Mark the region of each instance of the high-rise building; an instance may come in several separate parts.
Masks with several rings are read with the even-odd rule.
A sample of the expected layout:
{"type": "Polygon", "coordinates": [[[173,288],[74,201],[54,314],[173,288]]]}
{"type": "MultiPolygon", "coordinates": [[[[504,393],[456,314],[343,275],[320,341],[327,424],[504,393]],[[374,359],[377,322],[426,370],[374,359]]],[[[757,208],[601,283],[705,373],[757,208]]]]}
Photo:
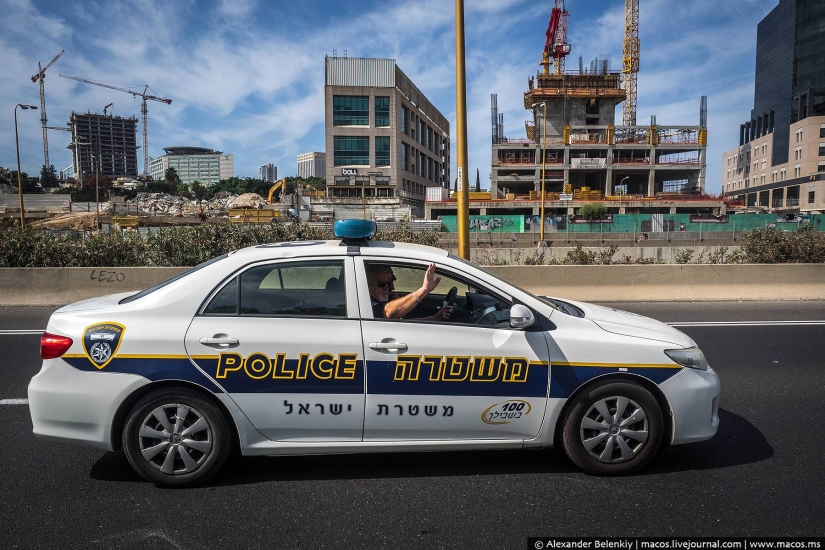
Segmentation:
{"type": "Polygon", "coordinates": [[[757,26],[756,64],[754,106],[749,120],[739,127],[739,147],[725,152],[723,158],[723,192],[730,196],[741,197],[748,208],[780,212],[821,211],[825,205],[825,137],[825,0],[780,0],[778,5],[757,26]]]}
{"type": "Polygon", "coordinates": [[[115,178],[124,176],[137,177],[137,119],[133,117],[127,118],[110,115],[102,115],[89,113],[81,114],[73,112],[70,118],[71,142],[68,147],[73,152],[72,172],[76,176],[93,174],[97,170],[99,174],[115,178]]]}
{"type": "Polygon", "coordinates": [[[325,178],[326,174],[326,154],[322,152],[309,152],[297,156],[297,174],[299,178],[307,178],[314,177],[325,178]]]}
{"type": "Polygon", "coordinates": [[[234,177],[234,155],[202,147],[177,146],[164,148],[166,154],[151,161],[150,171],[152,178],[156,180],[163,179],[168,168],[174,168],[183,183],[190,183],[197,180],[204,185],[211,185],[221,180],[234,177]]]}
{"type": "Polygon", "coordinates": [[[278,179],[277,174],[277,168],[273,163],[269,163],[261,166],[259,170],[259,178],[266,182],[274,183],[278,179]]]}
{"type": "Polygon", "coordinates": [[[391,59],[327,57],[325,61],[325,110],[326,180],[327,197],[360,199],[363,193],[365,198],[396,198],[417,216],[422,216],[427,187],[448,187],[450,180],[450,123],[391,59]]]}

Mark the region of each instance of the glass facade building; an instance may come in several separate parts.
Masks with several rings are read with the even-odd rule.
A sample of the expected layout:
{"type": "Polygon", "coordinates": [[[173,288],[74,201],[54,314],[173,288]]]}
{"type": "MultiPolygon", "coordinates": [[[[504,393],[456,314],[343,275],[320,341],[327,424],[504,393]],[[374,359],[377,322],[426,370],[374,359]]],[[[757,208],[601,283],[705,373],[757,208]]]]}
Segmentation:
{"type": "Polygon", "coordinates": [[[790,125],[810,116],[825,116],[825,0],[780,0],[779,5],[760,22],[757,29],[757,44],[754,107],[751,113],[751,120],[740,126],[740,146],[771,133],[774,134],[772,146],[772,165],[786,164],[789,159],[790,125]]]}

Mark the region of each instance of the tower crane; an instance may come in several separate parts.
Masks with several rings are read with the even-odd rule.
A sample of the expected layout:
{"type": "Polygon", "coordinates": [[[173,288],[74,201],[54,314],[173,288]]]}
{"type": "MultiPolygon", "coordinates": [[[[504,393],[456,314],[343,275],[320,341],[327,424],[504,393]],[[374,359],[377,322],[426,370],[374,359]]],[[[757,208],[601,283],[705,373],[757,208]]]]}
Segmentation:
{"type": "Polygon", "coordinates": [[[106,116],[108,108],[112,106],[114,104],[111,102],[104,106],[103,111],[103,115],[106,116]]]}
{"type": "Polygon", "coordinates": [[[132,94],[135,97],[142,97],[142,103],[141,108],[143,133],[142,137],[143,141],[143,154],[144,164],[143,175],[148,177],[149,173],[148,139],[147,126],[148,113],[147,104],[147,100],[159,101],[168,104],[172,103],[172,99],[146,94],[149,89],[149,85],[145,85],[144,92],[139,92],[77,77],[60,74],[59,76],[70,79],[115,90],[132,94]]]}
{"type": "Polygon", "coordinates": [[[40,91],[41,115],[42,131],[44,155],[44,165],[48,168],[50,165],[48,149],[47,124],[47,119],[45,101],[45,92],[44,83],[46,70],[62,56],[65,50],[61,50],[57,55],[53,57],[51,61],[44,67],[38,61],[38,72],[31,77],[32,82],[37,82],[39,79],[40,91]]]}
{"type": "Polygon", "coordinates": [[[622,68],[624,88],[627,94],[623,111],[623,125],[632,126],[636,124],[637,88],[637,74],[639,70],[640,51],[639,28],[639,0],[625,0],[625,25],[623,47],[623,61],[622,68]]]}
{"type": "Polygon", "coordinates": [[[541,64],[544,68],[544,75],[549,74],[549,66],[551,62],[554,66],[554,73],[558,75],[564,73],[564,63],[565,57],[571,52],[571,47],[567,40],[567,31],[569,14],[564,5],[564,0],[555,0],[555,5],[551,12],[548,27],[546,33],[546,39],[541,64]],[[551,56],[554,59],[550,61],[551,56]]]}

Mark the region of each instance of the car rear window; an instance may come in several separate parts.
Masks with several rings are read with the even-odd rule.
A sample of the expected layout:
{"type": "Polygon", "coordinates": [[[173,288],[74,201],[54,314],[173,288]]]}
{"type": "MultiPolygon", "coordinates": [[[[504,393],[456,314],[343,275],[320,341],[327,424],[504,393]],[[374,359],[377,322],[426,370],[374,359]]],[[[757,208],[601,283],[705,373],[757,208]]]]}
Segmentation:
{"type": "Polygon", "coordinates": [[[120,301],[119,304],[125,304],[137,300],[158,290],[195,272],[203,268],[215,263],[228,257],[228,253],[220,256],[213,258],[194,267],[169,279],[133,295],[125,298],[120,301]]]}

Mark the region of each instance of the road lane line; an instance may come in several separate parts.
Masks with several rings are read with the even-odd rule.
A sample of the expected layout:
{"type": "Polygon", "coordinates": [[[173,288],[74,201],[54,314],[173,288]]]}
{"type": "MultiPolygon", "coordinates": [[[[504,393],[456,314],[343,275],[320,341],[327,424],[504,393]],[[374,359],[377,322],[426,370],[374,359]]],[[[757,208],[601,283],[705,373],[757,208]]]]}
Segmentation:
{"type": "Polygon", "coordinates": [[[5,335],[39,335],[45,332],[45,330],[39,330],[32,329],[28,330],[0,330],[0,336],[5,335]]]}
{"type": "Polygon", "coordinates": [[[735,321],[725,322],[721,321],[699,322],[673,322],[665,323],[670,326],[677,327],[713,327],[736,326],[799,326],[803,325],[808,326],[818,326],[825,325],[825,320],[811,320],[809,321],[735,321]]]}
{"type": "Polygon", "coordinates": [[[0,399],[0,405],[28,405],[28,399],[0,399]]]}

